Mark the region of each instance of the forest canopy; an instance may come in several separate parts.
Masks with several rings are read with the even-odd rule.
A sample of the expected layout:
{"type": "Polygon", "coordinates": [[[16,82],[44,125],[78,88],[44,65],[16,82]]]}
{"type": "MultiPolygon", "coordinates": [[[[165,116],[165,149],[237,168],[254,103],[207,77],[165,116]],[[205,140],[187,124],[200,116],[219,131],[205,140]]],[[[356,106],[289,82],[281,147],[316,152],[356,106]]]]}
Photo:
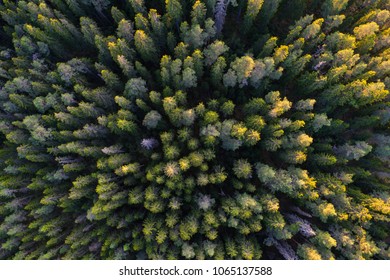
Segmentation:
{"type": "Polygon", "coordinates": [[[20,1],[0,0],[0,259],[351,259],[390,259],[390,3],[385,0],[147,0],[42,0],[20,1]]]}

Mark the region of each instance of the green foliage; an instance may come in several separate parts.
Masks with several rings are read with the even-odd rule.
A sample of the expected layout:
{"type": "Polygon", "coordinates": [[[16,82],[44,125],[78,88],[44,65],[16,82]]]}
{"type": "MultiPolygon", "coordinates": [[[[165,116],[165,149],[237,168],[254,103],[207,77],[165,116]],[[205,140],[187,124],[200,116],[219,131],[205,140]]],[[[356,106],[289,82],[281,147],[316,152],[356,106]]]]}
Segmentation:
{"type": "Polygon", "coordinates": [[[390,221],[389,190],[390,175],[389,98],[390,75],[389,28],[390,11],[386,1],[352,1],[342,0],[308,1],[255,0],[161,1],[130,0],[126,1],[50,1],[3,1],[0,5],[1,26],[0,61],[0,259],[279,259],[389,259],[388,225],[390,221]]]}
{"type": "Polygon", "coordinates": [[[248,179],[251,178],[252,173],[252,169],[251,164],[246,161],[247,160],[240,159],[234,163],[233,170],[235,175],[239,178],[244,178],[248,179]]]}
{"type": "Polygon", "coordinates": [[[244,28],[246,31],[250,28],[259,12],[264,2],[264,0],[248,0],[246,12],[244,19],[244,28]]]}
{"type": "Polygon", "coordinates": [[[322,5],[322,14],[324,17],[329,16],[336,15],[340,13],[341,11],[345,9],[348,4],[349,0],[326,0],[322,5]]]}

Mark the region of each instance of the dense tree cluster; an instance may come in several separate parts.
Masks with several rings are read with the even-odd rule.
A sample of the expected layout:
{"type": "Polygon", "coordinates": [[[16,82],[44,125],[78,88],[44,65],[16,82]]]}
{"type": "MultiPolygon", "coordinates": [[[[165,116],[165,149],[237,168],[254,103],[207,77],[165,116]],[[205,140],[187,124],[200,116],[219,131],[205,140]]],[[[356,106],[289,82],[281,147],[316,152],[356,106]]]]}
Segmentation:
{"type": "Polygon", "coordinates": [[[21,1],[1,0],[0,6],[0,258],[19,259],[390,259],[390,98],[390,3],[385,0],[203,0],[110,0],[41,0],[21,1]]]}

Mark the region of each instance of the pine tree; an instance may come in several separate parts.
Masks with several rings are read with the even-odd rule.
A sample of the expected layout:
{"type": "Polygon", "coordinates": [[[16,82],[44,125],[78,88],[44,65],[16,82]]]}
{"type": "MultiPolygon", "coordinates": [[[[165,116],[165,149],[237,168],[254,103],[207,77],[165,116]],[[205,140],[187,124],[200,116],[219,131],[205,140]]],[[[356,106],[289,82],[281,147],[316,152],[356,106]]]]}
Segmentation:
{"type": "Polygon", "coordinates": [[[329,16],[336,15],[338,14],[345,9],[348,4],[349,1],[347,0],[327,0],[326,2],[325,0],[322,6],[322,14],[324,17],[329,16]]]}
{"type": "Polygon", "coordinates": [[[145,61],[156,61],[157,57],[157,50],[153,40],[142,30],[137,30],[134,36],[134,40],[135,46],[138,51],[142,57],[145,61]]]}
{"type": "Polygon", "coordinates": [[[248,31],[259,12],[264,2],[264,0],[249,0],[247,4],[247,7],[244,19],[244,27],[246,32],[248,31]]]}

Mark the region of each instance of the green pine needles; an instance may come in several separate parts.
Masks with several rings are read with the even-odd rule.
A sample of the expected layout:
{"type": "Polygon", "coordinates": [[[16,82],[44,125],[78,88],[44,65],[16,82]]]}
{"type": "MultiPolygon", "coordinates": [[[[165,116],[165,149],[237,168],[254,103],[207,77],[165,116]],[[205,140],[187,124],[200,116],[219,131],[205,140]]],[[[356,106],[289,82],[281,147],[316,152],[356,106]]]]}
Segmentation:
{"type": "Polygon", "coordinates": [[[390,129],[390,5],[386,0],[335,0],[319,1],[285,0],[212,1],[154,0],[99,1],[51,0],[14,1],[1,0],[0,8],[0,259],[390,259],[390,129]]]}

